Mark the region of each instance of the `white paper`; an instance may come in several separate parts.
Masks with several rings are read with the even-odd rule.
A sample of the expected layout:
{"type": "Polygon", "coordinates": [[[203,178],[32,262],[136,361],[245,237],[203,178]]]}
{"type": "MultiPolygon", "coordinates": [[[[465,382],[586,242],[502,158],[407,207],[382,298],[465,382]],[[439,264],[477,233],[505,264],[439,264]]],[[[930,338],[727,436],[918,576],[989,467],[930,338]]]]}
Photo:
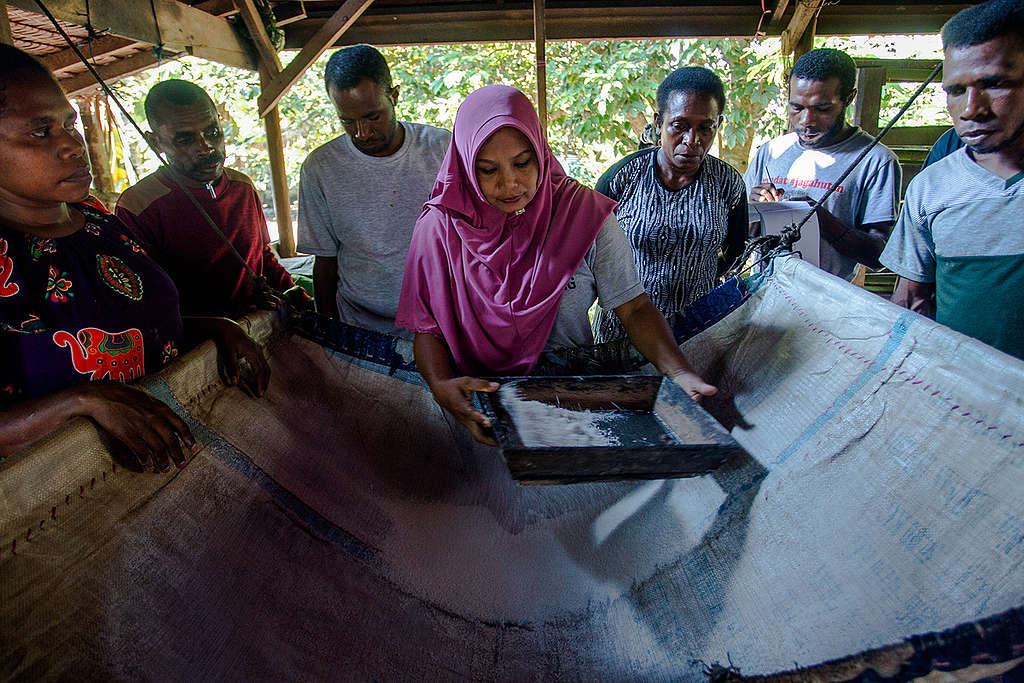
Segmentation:
{"type": "MultiPolygon", "coordinates": [[[[801,221],[811,209],[810,205],[804,201],[781,201],[777,202],[749,202],[749,222],[761,221],[761,235],[779,234],[786,228],[801,221]]],[[[801,237],[793,246],[793,250],[801,253],[802,258],[815,266],[819,266],[819,225],[816,213],[801,228],[801,237]]]]}

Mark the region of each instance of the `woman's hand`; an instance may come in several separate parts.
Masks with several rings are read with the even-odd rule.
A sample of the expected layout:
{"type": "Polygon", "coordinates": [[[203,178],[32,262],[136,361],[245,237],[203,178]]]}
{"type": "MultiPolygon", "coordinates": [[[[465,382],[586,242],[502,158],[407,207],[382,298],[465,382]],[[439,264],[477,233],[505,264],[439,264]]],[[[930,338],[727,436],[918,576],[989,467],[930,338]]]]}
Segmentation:
{"type": "Polygon", "coordinates": [[[642,294],[614,309],[635,347],[659,370],[675,382],[689,395],[696,400],[717,393],[717,388],[705,382],[692,368],[681,352],[664,317],[653,305],[646,294],[642,294]]]}
{"type": "Polygon", "coordinates": [[[206,331],[218,347],[218,358],[223,381],[230,386],[238,385],[240,375],[240,361],[245,360],[254,374],[254,385],[252,389],[256,396],[263,396],[269,383],[270,368],[261,349],[244,331],[237,323],[227,318],[189,318],[189,321],[206,331]]]}
{"type": "Polygon", "coordinates": [[[500,387],[497,383],[469,376],[453,377],[453,370],[448,347],[443,338],[429,333],[416,333],[414,340],[414,352],[417,366],[422,376],[427,383],[437,403],[456,418],[470,433],[476,441],[487,445],[496,446],[497,442],[484,431],[491,426],[488,418],[473,407],[471,396],[474,391],[494,392],[500,387]]]}
{"type": "Polygon", "coordinates": [[[684,369],[669,375],[669,378],[687,393],[690,397],[699,402],[703,396],[711,396],[717,393],[718,389],[714,386],[706,382],[695,372],[691,369],[684,369]]]}
{"type": "Polygon", "coordinates": [[[491,426],[490,420],[473,406],[471,398],[474,391],[494,392],[500,387],[497,383],[473,377],[462,376],[454,378],[436,381],[430,386],[436,402],[454,416],[456,420],[466,428],[477,442],[496,447],[497,442],[484,431],[491,426]]]}
{"type": "Polygon", "coordinates": [[[190,449],[195,449],[196,442],[187,425],[167,406],[137,387],[109,381],[85,382],[72,390],[72,399],[75,405],[72,414],[90,418],[100,427],[125,446],[139,468],[148,471],[169,471],[171,461],[179,468],[183,468],[188,458],[182,442],[190,449]]]}

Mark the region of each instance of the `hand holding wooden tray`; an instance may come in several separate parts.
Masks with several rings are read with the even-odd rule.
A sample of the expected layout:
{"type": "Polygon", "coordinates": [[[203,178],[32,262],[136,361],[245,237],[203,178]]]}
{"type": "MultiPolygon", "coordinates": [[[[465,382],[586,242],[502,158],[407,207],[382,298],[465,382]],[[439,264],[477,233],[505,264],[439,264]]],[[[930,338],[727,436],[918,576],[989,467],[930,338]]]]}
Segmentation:
{"type": "Polygon", "coordinates": [[[710,472],[743,449],[719,423],[672,381],[662,376],[617,376],[567,377],[505,377],[495,379],[503,386],[495,393],[478,393],[512,477],[524,483],[566,483],[636,479],[651,479],[698,476],[710,472]]]}

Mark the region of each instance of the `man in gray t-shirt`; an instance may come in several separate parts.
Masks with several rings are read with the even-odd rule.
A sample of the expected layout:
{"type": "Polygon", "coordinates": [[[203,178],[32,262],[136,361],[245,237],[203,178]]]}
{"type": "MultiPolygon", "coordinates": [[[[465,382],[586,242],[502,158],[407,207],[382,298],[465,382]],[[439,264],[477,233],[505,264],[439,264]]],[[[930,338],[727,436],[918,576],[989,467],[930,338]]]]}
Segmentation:
{"type": "Polygon", "coordinates": [[[399,336],[410,336],[393,325],[412,231],[429,196],[450,139],[450,132],[420,124],[397,121],[394,113],[399,89],[392,84],[389,68],[380,52],[367,45],[356,45],[335,52],[324,71],[327,90],[346,133],[314,150],[302,165],[299,190],[298,251],[314,254],[314,292],[318,312],[356,326],[399,336]]]}
{"type": "MultiPolygon", "coordinates": [[[[856,66],[848,55],[838,50],[822,48],[809,51],[797,61],[790,78],[788,111],[790,127],[793,132],[770,141],[759,148],[744,177],[752,202],[800,199],[820,199],[871,141],[872,137],[845,121],[845,111],[855,97],[856,66]]],[[[852,279],[858,262],[871,267],[879,267],[878,258],[896,218],[901,172],[897,159],[889,149],[880,144],[871,150],[818,211],[821,238],[819,265],[825,270],[847,280],[852,279]]]]}

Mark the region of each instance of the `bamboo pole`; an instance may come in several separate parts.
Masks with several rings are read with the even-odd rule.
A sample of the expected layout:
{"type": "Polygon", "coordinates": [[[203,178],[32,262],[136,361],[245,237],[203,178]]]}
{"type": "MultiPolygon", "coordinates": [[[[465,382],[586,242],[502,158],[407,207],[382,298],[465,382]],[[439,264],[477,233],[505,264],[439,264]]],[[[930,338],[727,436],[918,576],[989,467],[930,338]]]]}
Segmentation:
{"type": "Polygon", "coordinates": [[[546,140],[547,136],[547,98],[546,75],[545,28],[545,0],[534,0],[533,7],[537,90],[537,106],[540,125],[546,140]]]}
{"type": "Polygon", "coordinates": [[[296,253],[295,238],[291,217],[288,187],[280,122],[279,109],[275,106],[268,112],[264,118],[273,188],[273,196],[279,236],[278,252],[282,258],[294,257],[296,253]]]}
{"type": "Polygon", "coordinates": [[[95,95],[73,97],[78,108],[85,136],[93,176],[92,191],[104,204],[111,207],[116,200],[117,194],[113,188],[109,150],[106,143],[106,132],[103,125],[103,119],[99,112],[99,97],[95,95]]]}

